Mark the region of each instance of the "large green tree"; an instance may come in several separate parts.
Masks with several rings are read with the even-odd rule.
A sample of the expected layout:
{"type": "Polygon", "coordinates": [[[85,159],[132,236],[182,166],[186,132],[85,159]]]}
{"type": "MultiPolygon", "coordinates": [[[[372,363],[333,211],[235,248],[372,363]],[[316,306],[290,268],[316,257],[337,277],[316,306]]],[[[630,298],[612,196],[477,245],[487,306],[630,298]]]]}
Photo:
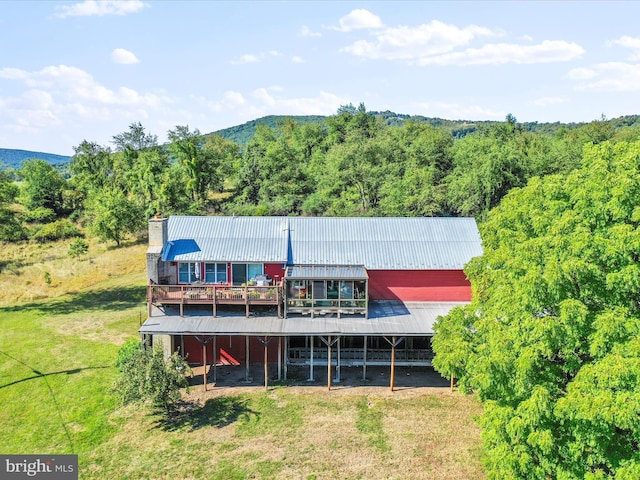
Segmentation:
{"type": "Polygon", "coordinates": [[[45,160],[37,159],[25,161],[22,167],[21,174],[24,182],[22,188],[22,202],[27,209],[45,208],[53,211],[57,214],[62,213],[63,207],[63,192],[66,186],[66,181],[59,171],[45,160]]]}
{"type": "Polygon", "coordinates": [[[16,241],[24,238],[26,234],[24,230],[16,218],[15,212],[11,207],[19,192],[18,188],[11,177],[6,171],[0,170],[0,241],[16,241]]]}
{"type": "Polygon", "coordinates": [[[94,142],[89,142],[84,140],[81,144],[74,148],[74,154],[70,161],[69,168],[73,176],[73,182],[76,187],[86,194],[92,189],[97,188],[101,188],[107,185],[114,172],[113,160],[111,154],[111,150],[107,147],[103,147],[94,142]]]}
{"type": "Polygon", "coordinates": [[[171,142],[168,147],[170,153],[183,169],[186,181],[186,189],[192,201],[203,204],[207,201],[209,192],[213,190],[219,190],[222,185],[222,178],[220,174],[221,156],[226,158],[227,152],[224,148],[219,148],[222,142],[208,141],[203,137],[198,129],[191,131],[188,126],[178,126],[168,132],[168,137],[171,142]]]}
{"type": "Polygon", "coordinates": [[[602,143],[585,147],[582,166],[568,175],[532,179],[525,188],[512,190],[481,226],[484,255],[471,261],[466,270],[473,287],[474,301],[464,309],[457,309],[437,322],[433,347],[436,353],[434,365],[441,373],[458,377],[462,388],[476,390],[485,407],[481,421],[490,478],[581,479],[611,478],[628,479],[640,477],[640,143],[602,143]]]}
{"type": "Polygon", "coordinates": [[[92,191],[87,200],[86,213],[89,220],[89,231],[104,241],[113,241],[119,246],[124,239],[143,230],[145,225],[145,217],[141,207],[127,197],[124,192],[116,189],[103,189],[92,191]]]}

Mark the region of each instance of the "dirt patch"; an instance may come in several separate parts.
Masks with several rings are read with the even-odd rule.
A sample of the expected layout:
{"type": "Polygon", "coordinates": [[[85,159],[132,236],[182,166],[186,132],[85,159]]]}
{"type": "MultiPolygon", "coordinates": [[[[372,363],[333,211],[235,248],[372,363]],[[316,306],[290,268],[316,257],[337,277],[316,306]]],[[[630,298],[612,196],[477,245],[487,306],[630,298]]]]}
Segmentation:
{"type": "MultiPolygon", "coordinates": [[[[315,366],[314,371],[314,380],[309,380],[310,366],[288,366],[286,382],[282,371],[279,380],[277,369],[272,366],[269,370],[268,389],[283,388],[292,393],[306,393],[338,395],[369,395],[385,397],[389,396],[400,397],[430,395],[451,395],[450,383],[430,367],[396,367],[395,372],[394,391],[390,391],[390,367],[367,367],[364,379],[362,367],[341,367],[338,381],[335,367],[332,368],[331,390],[328,391],[327,366],[315,366]]],[[[209,398],[240,393],[264,391],[264,366],[260,364],[251,364],[249,370],[248,382],[247,377],[246,366],[221,366],[208,368],[206,393],[203,387],[203,370],[201,366],[193,367],[193,377],[190,382],[190,391],[186,396],[188,400],[202,402],[209,398]]]]}

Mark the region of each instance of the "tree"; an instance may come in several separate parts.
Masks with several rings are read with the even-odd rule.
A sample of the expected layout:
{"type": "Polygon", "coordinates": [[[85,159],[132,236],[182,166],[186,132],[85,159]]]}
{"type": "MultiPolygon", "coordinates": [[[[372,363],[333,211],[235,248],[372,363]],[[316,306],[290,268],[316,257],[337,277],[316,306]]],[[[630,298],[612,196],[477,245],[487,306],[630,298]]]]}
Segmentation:
{"type": "Polygon", "coordinates": [[[494,125],[481,129],[478,133],[467,136],[455,143],[453,149],[453,169],[446,179],[448,200],[452,211],[463,216],[472,216],[483,219],[490,209],[496,206],[508,191],[515,187],[523,186],[529,176],[529,167],[528,152],[530,135],[515,125],[515,118],[510,116],[505,123],[494,125]]]}
{"type": "Polygon", "coordinates": [[[124,343],[118,356],[118,367],[121,373],[114,386],[114,392],[123,404],[149,402],[153,408],[159,409],[168,414],[173,412],[181,398],[180,389],[188,386],[187,376],[191,371],[186,361],[175,352],[166,360],[163,349],[161,345],[156,345],[152,348],[148,347],[142,348],[136,339],[124,343]]]}
{"type": "Polygon", "coordinates": [[[481,421],[490,478],[582,479],[587,478],[639,478],[640,466],[640,295],[640,143],[602,143],[586,147],[581,168],[566,175],[531,179],[526,187],[511,191],[481,226],[484,254],[465,267],[474,291],[472,304],[439,320],[435,326],[434,365],[442,374],[459,376],[461,388],[476,390],[485,407],[481,421]]]}
{"type": "Polygon", "coordinates": [[[220,160],[215,148],[205,148],[205,141],[198,129],[190,131],[188,126],[178,126],[173,130],[168,131],[168,137],[171,143],[168,147],[170,153],[185,170],[187,179],[186,187],[192,201],[203,204],[207,201],[209,189],[220,188],[221,180],[218,171],[220,160]]]}
{"type": "Polygon", "coordinates": [[[113,174],[113,164],[111,156],[111,150],[107,147],[103,147],[94,142],[89,142],[84,140],[81,144],[74,148],[74,154],[70,161],[69,168],[73,176],[74,183],[86,194],[90,190],[94,188],[101,188],[107,185],[109,179],[113,174]]]}
{"type": "Polygon", "coordinates": [[[63,192],[66,185],[66,181],[58,171],[50,164],[44,160],[38,159],[24,161],[21,172],[24,182],[22,189],[23,204],[28,209],[32,210],[41,207],[51,210],[58,214],[62,213],[63,209],[63,192]]]}
{"type": "Polygon", "coordinates": [[[0,170],[0,241],[16,241],[26,238],[26,233],[16,218],[15,213],[11,208],[11,205],[15,200],[19,192],[18,188],[11,177],[6,171],[0,170]]]}
{"type": "Polygon", "coordinates": [[[105,189],[93,191],[87,199],[87,215],[89,219],[89,231],[104,241],[114,241],[119,247],[122,240],[130,234],[136,234],[144,228],[145,220],[143,211],[136,203],[128,199],[122,191],[105,189]]]}
{"type": "Polygon", "coordinates": [[[150,148],[158,146],[157,135],[147,134],[144,128],[140,122],[130,124],[128,132],[123,132],[112,137],[116,150],[123,152],[129,150],[134,152],[138,152],[146,150],[150,148]]]}

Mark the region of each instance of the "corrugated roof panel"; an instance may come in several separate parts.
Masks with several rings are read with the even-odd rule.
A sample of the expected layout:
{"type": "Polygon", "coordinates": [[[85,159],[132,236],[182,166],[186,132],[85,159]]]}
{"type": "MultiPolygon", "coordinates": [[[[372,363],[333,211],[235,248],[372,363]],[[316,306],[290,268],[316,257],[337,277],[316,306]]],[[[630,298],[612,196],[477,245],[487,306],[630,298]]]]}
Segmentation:
{"type": "Polygon", "coordinates": [[[251,335],[325,335],[329,334],[350,335],[405,335],[424,336],[433,334],[433,326],[438,316],[445,315],[453,308],[465,303],[435,302],[370,302],[369,318],[344,316],[340,319],[335,316],[293,317],[283,319],[273,316],[251,317],[237,316],[213,317],[209,315],[188,316],[166,315],[149,317],[139,329],[139,333],[150,334],[182,334],[251,335]]]}
{"type": "Polygon", "coordinates": [[[364,265],[369,270],[382,269],[411,270],[416,269],[461,269],[471,258],[482,254],[481,241],[475,220],[471,218],[432,217],[215,217],[176,216],[170,217],[168,226],[169,240],[174,242],[165,251],[163,257],[168,260],[193,261],[246,261],[283,263],[303,265],[364,265]],[[290,245],[288,241],[288,228],[290,228],[290,245]]]}
{"type": "Polygon", "coordinates": [[[316,265],[312,266],[304,265],[295,265],[287,268],[285,275],[289,279],[355,279],[359,280],[368,278],[366,270],[363,266],[353,265],[316,265]]]}
{"type": "Polygon", "coordinates": [[[286,263],[288,258],[287,237],[287,217],[242,217],[170,216],[168,223],[169,248],[165,249],[164,259],[176,261],[202,261],[286,263]]]}

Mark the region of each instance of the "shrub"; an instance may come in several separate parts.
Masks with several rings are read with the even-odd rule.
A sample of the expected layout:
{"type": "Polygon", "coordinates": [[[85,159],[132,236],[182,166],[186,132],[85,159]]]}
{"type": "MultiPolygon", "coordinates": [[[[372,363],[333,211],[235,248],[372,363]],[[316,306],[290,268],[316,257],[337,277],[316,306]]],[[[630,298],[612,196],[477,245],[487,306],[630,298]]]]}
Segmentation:
{"type": "Polygon", "coordinates": [[[16,219],[14,212],[0,207],[0,241],[6,241],[13,242],[26,239],[27,238],[27,234],[25,230],[16,219]]]}
{"type": "Polygon", "coordinates": [[[68,255],[73,258],[78,257],[87,253],[89,248],[88,243],[84,240],[80,238],[75,238],[69,245],[68,255]]]}
{"type": "Polygon", "coordinates": [[[42,226],[35,230],[31,237],[34,241],[42,243],[56,240],[82,236],[81,232],[73,223],[66,219],[62,219],[42,226]]]}
{"type": "Polygon", "coordinates": [[[120,347],[116,361],[115,366],[122,372],[126,364],[130,362],[141,349],[141,344],[139,339],[134,338],[130,338],[120,347]]]}
{"type": "Polygon", "coordinates": [[[187,376],[191,374],[191,370],[183,358],[174,352],[169,359],[165,360],[162,345],[157,345],[152,348],[133,348],[132,342],[127,342],[121,347],[118,359],[120,363],[121,374],[114,386],[114,392],[122,404],[145,402],[150,403],[152,407],[170,414],[175,410],[181,398],[180,389],[188,386],[187,376]]]}
{"type": "Polygon", "coordinates": [[[55,212],[51,209],[43,207],[38,207],[31,210],[26,211],[23,215],[24,221],[32,223],[49,223],[55,221],[57,217],[55,212]]]}

